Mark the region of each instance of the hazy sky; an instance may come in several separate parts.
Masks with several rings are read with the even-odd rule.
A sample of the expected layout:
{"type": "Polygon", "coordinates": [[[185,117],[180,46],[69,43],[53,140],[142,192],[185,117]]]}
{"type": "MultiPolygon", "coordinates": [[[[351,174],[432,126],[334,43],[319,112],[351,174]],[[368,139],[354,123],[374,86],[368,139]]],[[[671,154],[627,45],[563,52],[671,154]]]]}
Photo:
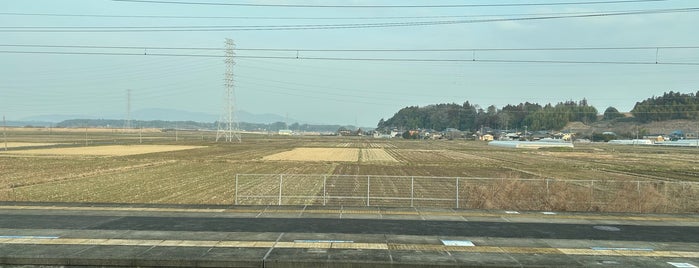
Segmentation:
{"type": "MultiPolygon", "coordinates": [[[[550,5],[430,8],[388,8],[384,7],[332,8],[173,4],[92,0],[25,0],[0,2],[0,113],[10,120],[45,114],[73,114],[106,117],[125,116],[128,89],[132,90],[132,110],[160,108],[219,114],[222,110],[224,62],[222,58],[178,56],[166,57],[151,54],[223,55],[223,50],[191,50],[28,47],[6,46],[19,44],[38,45],[223,48],[225,38],[232,38],[240,49],[266,48],[313,49],[434,49],[699,46],[699,12],[529,20],[523,20],[394,27],[367,27],[348,29],[247,30],[201,31],[132,31],[139,28],[99,28],[104,27],[181,26],[242,26],[324,25],[398,22],[403,23],[579,15],[589,13],[687,8],[699,8],[699,1],[681,0],[604,4],[560,4],[587,2],[592,0],[481,0],[401,1],[394,0],[352,1],[276,1],[212,0],[187,2],[226,3],[389,6],[394,5],[534,4],[559,3],[550,5]],[[105,55],[14,53],[9,52],[127,53],[140,55],[105,55]],[[17,27],[67,27],[94,27],[98,28],[12,28],[17,27]],[[54,30],[91,30],[87,32],[58,32],[54,30]],[[112,33],[104,30],[127,30],[112,33]]],[[[526,101],[544,103],[586,98],[601,112],[609,105],[627,112],[638,101],[666,91],[695,92],[699,89],[699,65],[653,65],[513,62],[518,61],[654,62],[658,62],[699,63],[699,49],[646,49],[640,50],[518,51],[477,51],[474,57],[479,61],[449,62],[363,61],[302,59],[310,57],[472,60],[475,54],[470,51],[431,52],[263,51],[238,50],[238,56],[300,57],[292,59],[236,58],[235,72],[237,108],[253,113],[273,113],[316,123],[357,124],[374,127],[380,118],[390,118],[398,109],[406,106],[469,101],[473,104],[502,106],[526,101]],[[497,59],[506,62],[482,62],[497,59]]]]}

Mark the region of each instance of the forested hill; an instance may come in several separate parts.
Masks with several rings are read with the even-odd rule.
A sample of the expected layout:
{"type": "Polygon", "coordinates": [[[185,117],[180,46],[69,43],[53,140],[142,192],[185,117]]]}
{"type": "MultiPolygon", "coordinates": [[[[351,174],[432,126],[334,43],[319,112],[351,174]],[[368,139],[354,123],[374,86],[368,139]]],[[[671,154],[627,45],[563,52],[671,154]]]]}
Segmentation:
{"type": "Polygon", "coordinates": [[[476,105],[471,105],[468,101],[462,104],[440,104],[421,107],[413,106],[404,108],[387,120],[381,120],[377,126],[381,129],[392,128],[407,129],[426,128],[438,130],[443,130],[447,128],[455,128],[461,130],[473,130],[485,127],[504,129],[509,128],[522,128],[527,125],[531,130],[548,129],[560,129],[569,122],[574,121],[590,122],[596,120],[597,114],[597,109],[588,105],[586,99],[578,102],[570,101],[559,103],[555,105],[550,104],[542,105],[535,103],[521,103],[517,105],[508,105],[500,109],[492,105],[484,109],[476,105]]]}
{"type": "MultiPolygon", "coordinates": [[[[492,105],[484,109],[476,105],[472,105],[468,101],[460,105],[455,103],[430,105],[422,107],[414,106],[406,107],[397,112],[394,116],[386,120],[381,119],[377,127],[384,130],[396,128],[404,130],[409,129],[433,129],[441,131],[447,128],[453,128],[461,130],[477,130],[483,127],[499,129],[522,129],[526,126],[531,130],[561,130],[568,122],[579,121],[585,123],[591,123],[597,120],[598,110],[584,99],[577,102],[571,101],[543,105],[527,102],[498,108],[492,105]]],[[[660,97],[653,97],[637,103],[631,112],[636,117],[624,120],[637,120],[641,122],[669,120],[674,119],[699,119],[699,92],[686,94],[670,92],[660,97]]],[[[608,107],[604,112],[603,120],[617,120],[624,117],[615,107],[608,107]]]]}
{"type": "Polygon", "coordinates": [[[653,97],[637,103],[631,112],[640,122],[659,121],[678,119],[699,119],[699,91],[695,94],[685,94],[670,91],[659,97],[653,97]]]}

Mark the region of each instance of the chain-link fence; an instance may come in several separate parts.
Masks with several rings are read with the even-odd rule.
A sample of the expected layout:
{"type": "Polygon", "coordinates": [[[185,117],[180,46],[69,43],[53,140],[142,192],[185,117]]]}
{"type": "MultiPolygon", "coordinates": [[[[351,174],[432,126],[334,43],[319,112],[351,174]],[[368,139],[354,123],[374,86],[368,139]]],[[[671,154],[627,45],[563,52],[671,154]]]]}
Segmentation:
{"type": "Polygon", "coordinates": [[[669,213],[699,212],[699,183],[692,182],[658,181],[581,180],[530,179],[469,178],[465,177],[386,176],[376,175],[320,175],[298,174],[236,174],[235,179],[235,205],[296,205],[425,207],[487,209],[624,212],[669,213]]]}

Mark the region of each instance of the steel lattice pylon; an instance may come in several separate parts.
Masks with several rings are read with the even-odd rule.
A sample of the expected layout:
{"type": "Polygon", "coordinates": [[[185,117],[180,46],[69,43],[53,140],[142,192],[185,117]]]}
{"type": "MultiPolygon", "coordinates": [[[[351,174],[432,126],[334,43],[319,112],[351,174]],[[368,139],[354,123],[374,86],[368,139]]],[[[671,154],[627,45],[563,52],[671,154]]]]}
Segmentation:
{"type": "Polygon", "coordinates": [[[223,137],[228,142],[232,142],[236,140],[241,143],[241,138],[238,129],[238,124],[235,113],[234,78],[233,80],[234,74],[233,74],[235,62],[235,44],[232,39],[227,38],[225,42],[225,58],[224,60],[226,68],[224,79],[225,92],[223,106],[223,112],[219,121],[218,122],[218,128],[216,138],[216,142],[223,137]]]}

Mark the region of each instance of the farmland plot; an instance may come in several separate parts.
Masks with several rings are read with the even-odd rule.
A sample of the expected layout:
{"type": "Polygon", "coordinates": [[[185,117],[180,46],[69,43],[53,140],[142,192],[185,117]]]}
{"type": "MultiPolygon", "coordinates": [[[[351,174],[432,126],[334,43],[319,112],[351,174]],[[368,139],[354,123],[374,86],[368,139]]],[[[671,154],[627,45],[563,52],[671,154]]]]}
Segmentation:
{"type": "Polygon", "coordinates": [[[58,155],[69,156],[73,155],[80,156],[86,155],[97,156],[121,156],[152,153],[185,150],[201,148],[205,146],[189,146],[167,145],[131,145],[127,146],[121,145],[109,145],[107,146],[97,146],[81,147],[59,148],[37,149],[20,150],[4,152],[3,153],[26,155],[58,155]]]}
{"type": "Polygon", "coordinates": [[[387,206],[406,207],[410,206],[419,207],[455,207],[456,179],[446,178],[416,177],[371,176],[368,181],[371,189],[368,195],[372,206],[387,206]]]}
{"type": "Polygon", "coordinates": [[[261,175],[257,174],[242,174],[237,177],[236,203],[247,205],[275,205],[279,204],[292,205],[323,205],[324,202],[322,198],[324,178],[318,175],[288,174],[261,175]]]}
{"type": "MultiPolygon", "coordinates": [[[[87,202],[144,203],[210,204],[233,204],[235,196],[235,174],[240,173],[325,173],[333,166],[323,165],[306,165],[302,166],[291,164],[261,165],[256,162],[231,164],[226,162],[181,161],[172,161],[162,165],[126,170],[122,172],[103,174],[97,174],[71,180],[49,182],[21,187],[13,188],[12,193],[12,200],[21,201],[87,202]]],[[[279,185],[263,180],[254,180],[244,183],[239,183],[238,187],[264,195],[273,190],[273,185],[279,185]]],[[[303,191],[309,190],[308,183],[303,183],[288,186],[287,194],[296,195],[292,189],[303,191]]]]}
{"type": "Polygon", "coordinates": [[[442,162],[449,162],[453,160],[450,156],[445,156],[441,150],[426,150],[404,149],[395,149],[391,151],[395,154],[395,158],[401,161],[415,163],[424,163],[431,162],[429,163],[442,162]]]}
{"type": "Polygon", "coordinates": [[[369,146],[371,148],[396,148],[396,146],[390,143],[370,143],[369,146]]]}
{"type": "MultiPolygon", "coordinates": [[[[7,148],[29,147],[49,146],[56,145],[58,144],[56,143],[41,143],[21,142],[7,142],[6,144],[7,148]]],[[[4,142],[3,144],[0,144],[0,147],[4,147],[5,146],[4,142]]]]}
{"type": "Polygon", "coordinates": [[[383,149],[362,149],[361,152],[361,156],[362,162],[399,162],[389,154],[383,149]]]}
{"type": "Polygon", "coordinates": [[[296,148],[292,150],[271,155],[264,156],[263,160],[290,161],[313,161],[340,162],[356,162],[359,158],[359,149],[355,148],[296,148]]]}
{"type": "Polygon", "coordinates": [[[141,168],[148,166],[157,165],[166,161],[160,159],[152,160],[131,160],[126,161],[116,158],[83,158],[73,157],[67,158],[63,157],[59,158],[55,157],[4,157],[0,158],[0,177],[0,188],[11,188],[44,183],[52,181],[70,180],[103,174],[121,172],[130,169],[141,168]]]}

